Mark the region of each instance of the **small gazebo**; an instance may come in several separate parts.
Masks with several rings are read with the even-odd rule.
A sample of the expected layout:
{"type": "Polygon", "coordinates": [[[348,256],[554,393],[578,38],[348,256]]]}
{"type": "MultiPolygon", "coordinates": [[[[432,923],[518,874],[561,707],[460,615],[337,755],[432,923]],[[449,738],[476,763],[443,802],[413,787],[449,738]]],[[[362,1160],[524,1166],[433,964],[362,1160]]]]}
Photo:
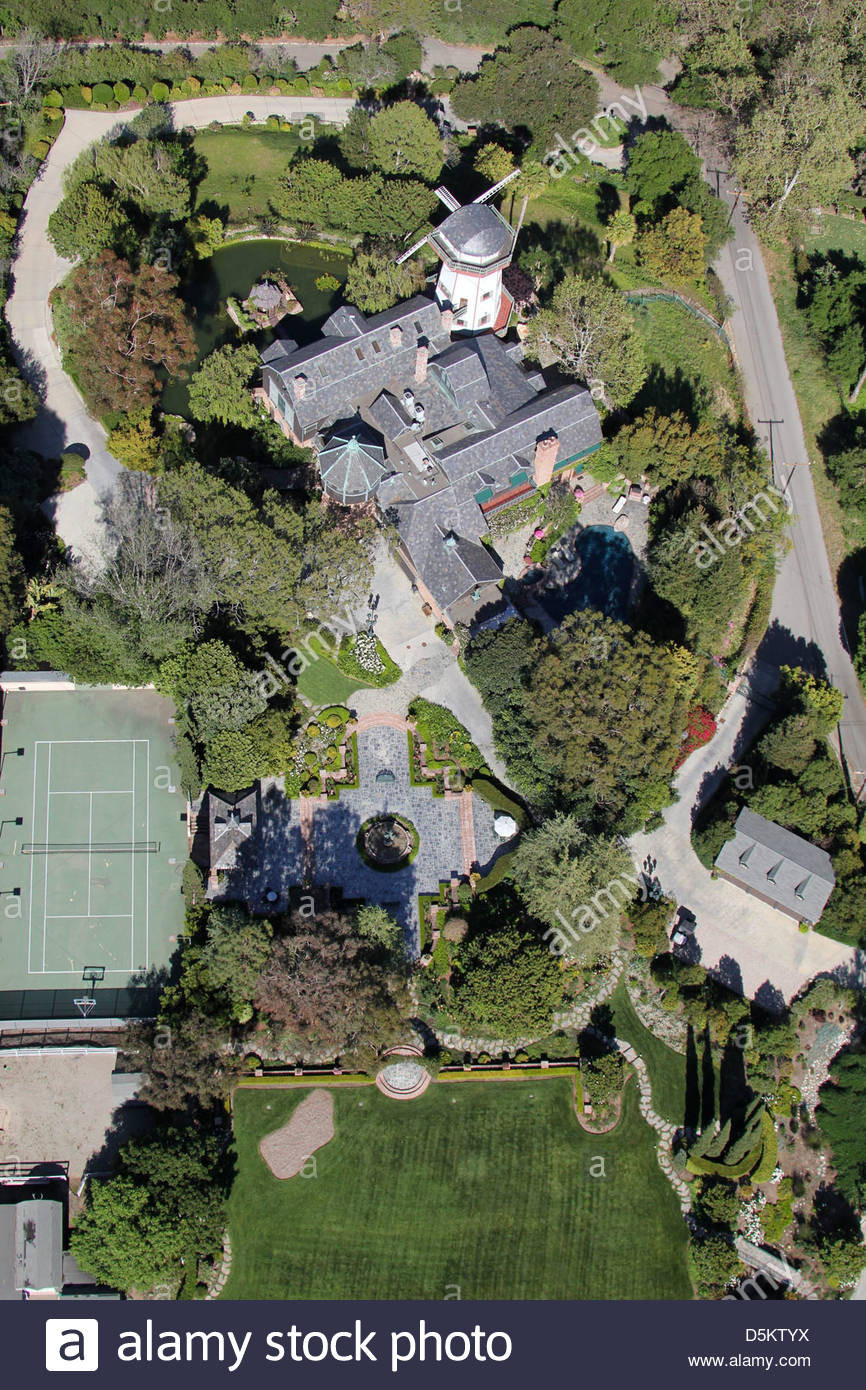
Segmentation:
{"type": "Polygon", "coordinates": [[[344,505],[363,504],[373,499],[380,483],[389,471],[382,439],[359,420],[353,420],[336,425],[326,444],[319,453],[318,466],[324,490],[329,497],[344,505]]]}

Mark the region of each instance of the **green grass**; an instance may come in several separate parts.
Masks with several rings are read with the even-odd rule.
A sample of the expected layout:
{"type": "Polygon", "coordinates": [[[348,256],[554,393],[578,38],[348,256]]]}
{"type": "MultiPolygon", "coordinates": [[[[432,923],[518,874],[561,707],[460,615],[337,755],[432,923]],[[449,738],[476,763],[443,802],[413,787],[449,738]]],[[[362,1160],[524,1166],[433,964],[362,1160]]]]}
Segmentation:
{"type": "Polygon", "coordinates": [[[810,253],[815,252],[825,253],[831,250],[842,250],[846,255],[859,256],[862,260],[866,260],[866,221],[862,217],[855,220],[831,214],[816,217],[814,223],[808,224],[819,226],[821,231],[814,236],[809,230],[804,239],[806,251],[810,253]]]}
{"type": "Polygon", "coordinates": [[[325,706],[345,703],[349,696],[362,686],[362,682],[345,675],[325,653],[324,645],[314,636],[309,639],[308,651],[316,656],[297,677],[297,689],[300,696],[315,706],[325,706]]]}
{"type": "Polygon", "coordinates": [[[248,129],[228,127],[218,131],[202,130],[195,136],[195,151],[207,160],[208,172],[197,190],[197,205],[210,201],[227,210],[230,223],[245,223],[270,213],[270,199],[290,160],[299,147],[299,140],[294,130],[289,132],[252,128],[248,129]]]}
{"type": "Polygon", "coordinates": [[[609,1002],[613,1012],[617,1036],[627,1040],[647,1064],[652,1089],[653,1103],[657,1113],[669,1122],[681,1125],[684,1119],[686,1091],[686,1057],[668,1046],[644,1027],[634,1009],[624,983],[620,984],[609,1002]]]}
{"type": "Polygon", "coordinates": [[[630,409],[634,414],[651,404],[664,413],[680,408],[699,418],[709,413],[723,391],[736,408],[740,393],[735,375],[729,364],[727,349],[713,330],[676,303],[659,300],[633,307],[637,325],[646,347],[650,376],[630,409]]]}
{"type": "Polygon", "coordinates": [[[334,1093],[337,1137],[316,1154],[317,1176],[280,1181],[273,1177],[257,1152],[260,1137],[284,1123],[305,1092],[238,1090],[233,1104],[239,1168],[228,1211],[234,1263],[223,1295],[229,1299],[384,1299],[443,1298],[447,1285],[459,1284],[462,1298],[557,1299],[690,1298],[685,1254],[686,1232],[674,1193],[658,1169],[652,1133],[639,1115],[635,1084],[629,1084],[621,1124],[610,1135],[592,1136],[580,1129],[573,1110],[571,1081],[555,1077],[523,1084],[478,1082],[454,1086],[434,1083],[421,1098],[401,1105],[373,1091],[334,1093]],[[590,1162],[606,1158],[606,1177],[590,1177],[590,1162]]]}

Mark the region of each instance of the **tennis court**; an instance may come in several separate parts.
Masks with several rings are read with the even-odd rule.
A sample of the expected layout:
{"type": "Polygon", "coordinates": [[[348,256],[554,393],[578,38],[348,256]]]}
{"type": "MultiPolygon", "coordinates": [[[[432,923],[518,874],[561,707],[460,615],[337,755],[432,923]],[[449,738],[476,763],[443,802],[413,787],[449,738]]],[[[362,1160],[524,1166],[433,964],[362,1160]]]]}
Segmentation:
{"type": "Polygon", "coordinates": [[[171,705],[153,692],[94,690],[6,693],[2,747],[0,849],[0,1017],[114,1016],[138,1011],[123,997],[167,966],[184,919],[180,880],[187,853],[184,798],[173,761],[171,705]],[[15,1006],[10,991],[28,995],[15,1006]]]}

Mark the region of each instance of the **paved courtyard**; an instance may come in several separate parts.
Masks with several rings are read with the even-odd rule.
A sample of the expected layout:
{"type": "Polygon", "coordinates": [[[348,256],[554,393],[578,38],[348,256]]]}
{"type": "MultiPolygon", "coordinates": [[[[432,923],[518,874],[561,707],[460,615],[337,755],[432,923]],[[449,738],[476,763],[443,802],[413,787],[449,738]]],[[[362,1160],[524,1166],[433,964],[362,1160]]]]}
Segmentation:
{"type": "Polygon", "coordinates": [[[435,797],[429,788],[411,786],[406,728],[379,724],[358,730],[359,788],[341,792],[338,801],[316,803],[312,823],[314,882],[341,888],[346,899],[361,899],[386,906],[417,946],[417,894],[437,891],[440,882],[465,873],[476,862],[483,872],[502,843],[493,830],[494,810],[479,797],[469,793],[451,797],[435,797]],[[356,835],[367,818],[389,811],[410,819],[419,833],[419,850],[413,862],[394,872],[379,872],[365,864],[356,847],[356,835]]]}

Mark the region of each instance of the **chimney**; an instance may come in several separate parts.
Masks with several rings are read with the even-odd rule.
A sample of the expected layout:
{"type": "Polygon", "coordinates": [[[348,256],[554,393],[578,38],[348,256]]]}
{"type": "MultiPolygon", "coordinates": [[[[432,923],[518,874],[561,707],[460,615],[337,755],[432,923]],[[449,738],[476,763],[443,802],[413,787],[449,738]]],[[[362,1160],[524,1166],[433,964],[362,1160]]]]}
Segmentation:
{"type": "Polygon", "coordinates": [[[451,308],[441,309],[441,318],[442,328],[444,332],[451,333],[453,322],[453,312],[451,308]]]}
{"type": "Polygon", "coordinates": [[[427,374],[428,350],[427,344],[423,343],[417,345],[414,379],[416,383],[420,384],[425,382],[427,374]]]}
{"type": "Polygon", "coordinates": [[[307,385],[307,378],[303,374],[299,374],[294,379],[293,386],[295,399],[301,399],[305,397],[307,385]]]}
{"type": "Polygon", "coordinates": [[[403,332],[402,327],[398,324],[393,324],[390,329],[389,338],[391,346],[396,349],[402,347],[403,332]]]}
{"type": "Polygon", "coordinates": [[[536,443],[534,461],[534,479],[537,487],[541,487],[551,481],[559,450],[559,441],[555,433],[541,438],[536,443]]]}

